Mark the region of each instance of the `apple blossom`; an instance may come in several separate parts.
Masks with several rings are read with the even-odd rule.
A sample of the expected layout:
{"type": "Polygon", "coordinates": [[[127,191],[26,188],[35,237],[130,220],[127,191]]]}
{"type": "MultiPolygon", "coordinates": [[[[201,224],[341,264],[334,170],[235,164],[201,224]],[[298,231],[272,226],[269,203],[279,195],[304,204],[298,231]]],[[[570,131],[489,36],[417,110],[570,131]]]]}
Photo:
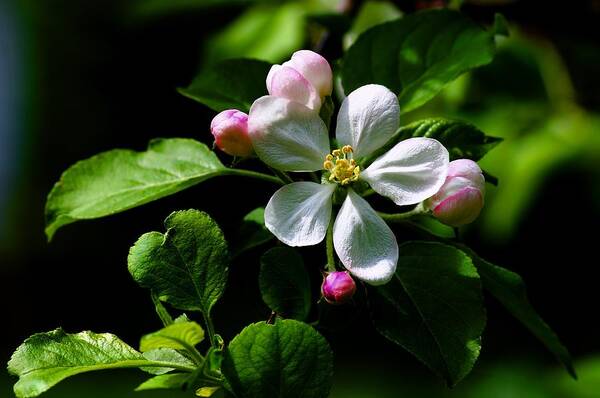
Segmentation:
{"type": "Polygon", "coordinates": [[[211,126],[211,132],[214,137],[216,146],[227,154],[234,156],[246,157],[251,156],[254,152],[251,141],[248,135],[248,115],[240,111],[233,109],[229,109],[221,112],[212,119],[211,126]]]}
{"type": "Polygon", "coordinates": [[[317,244],[323,240],[332,216],[333,194],[339,186],[345,196],[340,210],[333,224],[333,242],[335,250],[343,265],[356,277],[374,285],[386,283],[394,274],[398,257],[398,247],[394,234],[372,207],[351,187],[359,179],[369,184],[374,191],[389,198],[399,206],[419,203],[435,194],[443,184],[447,174],[448,152],[440,142],[429,138],[412,138],[401,141],[362,171],[354,158],[368,156],[385,144],[394,134],[399,124],[399,105],[397,96],[384,86],[371,84],[361,87],[351,93],[344,99],[337,117],[336,138],[341,148],[331,151],[327,129],[317,112],[300,103],[282,97],[264,96],[255,101],[249,113],[248,131],[258,157],[269,166],[284,171],[323,171],[328,177],[324,184],[304,181],[285,185],[272,196],[265,210],[265,222],[268,229],[281,241],[290,246],[305,246],[317,244]]]}
{"type": "Polygon", "coordinates": [[[432,210],[433,215],[445,224],[456,227],[464,225],[473,222],[478,216],[484,204],[485,180],[481,170],[475,161],[464,159],[459,159],[449,163],[448,168],[448,174],[444,183],[437,193],[426,201],[426,207],[432,210]]]}

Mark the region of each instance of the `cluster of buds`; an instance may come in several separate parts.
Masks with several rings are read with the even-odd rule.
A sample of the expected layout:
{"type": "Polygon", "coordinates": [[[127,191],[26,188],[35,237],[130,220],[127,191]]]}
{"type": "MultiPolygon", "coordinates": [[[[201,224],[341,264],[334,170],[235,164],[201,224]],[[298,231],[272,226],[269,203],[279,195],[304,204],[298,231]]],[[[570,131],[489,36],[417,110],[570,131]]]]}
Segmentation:
{"type": "MultiPolygon", "coordinates": [[[[294,53],[290,60],[280,65],[273,65],[268,74],[266,81],[268,93],[273,96],[285,98],[302,104],[318,112],[324,98],[332,94],[332,71],[326,59],[317,53],[307,50],[302,50],[294,53]]],[[[245,157],[252,156],[254,152],[248,133],[248,115],[238,110],[230,109],[220,113],[212,120],[211,129],[217,147],[224,152],[233,156],[245,157]]]]}
{"type": "Polygon", "coordinates": [[[484,204],[485,183],[485,179],[480,168],[475,161],[465,159],[459,159],[449,163],[448,168],[448,173],[445,182],[437,193],[425,202],[425,207],[430,210],[435,217],[445,224],[455,227],[458,227],[473,222],[478,216],[484,204]]]}

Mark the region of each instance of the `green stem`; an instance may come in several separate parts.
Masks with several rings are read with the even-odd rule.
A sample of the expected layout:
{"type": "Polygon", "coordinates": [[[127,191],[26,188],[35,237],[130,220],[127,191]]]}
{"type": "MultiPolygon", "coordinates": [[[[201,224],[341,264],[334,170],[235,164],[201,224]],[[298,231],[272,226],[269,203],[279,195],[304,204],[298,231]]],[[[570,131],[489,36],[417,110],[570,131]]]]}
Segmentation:
{"type": "Polygon", "coordinates": [[[286,184],[293,183],[294,181],[287,173],[278,170],[268,166],[271,171],[281,180],[286,184]]]}
{"type": "Polygon", "coordinates": [[[423,214],[425,211],[421,203],[413,209],[407,212],[401,213],[394,213],[394,214],[378,212],[377,213],[383,220],[389,223],[400,223],[405,221],[416,215],[423,214]]]}
{"type": "Polygon", "coordinates": [[[241,169],[235,169],[229,168],[222,172],[222,175],[231,175],[248,177],[258,179],[280,185],[284,185],[284,181],[281,178],[262,173],[249,170],[241,169]]]}
{"type": "Polygon", "coordinates": [[[333,239],[333,229],[334,219],[332,218],[330,222],[327,230],[326,239],[326,245],[327,263],[326,267],[329,272],[336,272],[334,252],[333,239]]]}
{"type": "Polygon", "coordinates": [[[172,318],[158,297],[154,292],[151,292],[151,296],[153,303],[154,303],[156,312],[165,327],[170,325],[174,322],[172,318]]]}
{"type": "Polygon", "coordinates": [[[206,330],[209,337],[209,339],[211,346],[215,346],[215,335],[214,326],[212,320],[209,315],[203,313],[202,312],[203,316],[205,325],[207,330],[206,330]]]}

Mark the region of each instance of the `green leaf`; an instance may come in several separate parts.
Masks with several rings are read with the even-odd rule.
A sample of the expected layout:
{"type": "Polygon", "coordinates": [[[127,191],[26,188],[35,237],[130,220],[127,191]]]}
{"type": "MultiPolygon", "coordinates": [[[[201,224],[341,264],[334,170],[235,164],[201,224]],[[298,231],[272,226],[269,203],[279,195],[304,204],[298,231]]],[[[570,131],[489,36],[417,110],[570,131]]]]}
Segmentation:
{"type": "Polygon", "coordinates": [[[111,334],[98,334],[87,331],[76,334],[67,334],[61,328],[50,332],[36,334],[27,339],[15,352],[8,364],[9,373],[19,376],[19,380],[14,387],[14,391],[17,397],[22,398],[35,397],[46,391],[65,378],[82,373],[97,370],[121,368],[155,367],[160,368],[167,367],[187,371],[194,371],[193,367],[177,363],[149,360],[115,336],[111,334]]]}
{"type": "Polygon", "coordinates": [[[218,225],[205,213],[195,210],[173,212],[165,221],[166,233],[152,232],[142,235],[130,250],[128,258],[128,268],[133,277],[141,286],[152,290],[161,300],[169,303],[176,308],[189,311],[200,311],[208,318],[211,308],[223,293],[228,275],[228,254],[226,241],[218,225]]]}
{"type": "Polygon", "coordinates": [[[170,374],[165,374],[156,376],[149,379],[144,382],[137,387],[134,391],[139,391],[159,389],[175,389],[182,390],[190,378],[190,373],[172,373],[170,374]]]}
{"type": "Polygon", "coordinates": [[[250,59],[231,59],[222,61],[201,71],[188,87],[177,89],[181,94],[205,105],[218,112],[228,109],[237,109],[247,113],[255,100],[267,94],[266,83],[266,77],[271,66],[268,62],[250,59]]]}
{"type": "Polygon", "coordinates": [[[234,338],[225,352],[222,370],[229,384],[228,388],[239,398],[326,398],[331,387],[333,371],[332,352],[326,340],[310,326],[299,321],[278,319],[275,324],[257,323],[250,325],[234,338]]]}
{"type": "Polygon", "coordinates": [[[311,307],[311,290],[310,281],[304,265],[303,259],[297,251],[288,247],[275,247],[266,252],[261,258],[261,266],[259,276],[259,284],[263,301],[276,313],[284,317],[300,320],[306,320],[311,307]]]}
{"type": "Polygon", "coordinates": [[[424,104],[437,94],[449,83],[468,70],[490,63],[495,54],[494,32],[487,32],[459,12],[448,10],[428,10],[409,15],[401,19],[373,27],[362,34],[345,54],[343,61],[342,81],[344,89],[347,94],[359,87],[371,83],[381,84],[399,94],[400,108],[404,113],[424,104]]]}
{"type": "Polygon", "coordinates": [[[79,162],[69,168],[61,177],[48,196],[46,207],[46,234],[50,240],[58,228],[79,220],[92,219],[114,214],[178,192],[221,173],[226,169],[213,152],[203,144],[190,139],[175,139],[154,139],[144,153],[121,149],[108,151],[79,162]]]}
{"type": "Polygon", "coordinates": [[[234,254],[233,256],[236,257],[246,251],[262,245],[274,239],[274,235],[266,228],[264,218],[264,207],[260,207],[253,210],[244,217],[237,234],[236,233],[238,243],[235,245],[234,254]]]}
{"type": "Polygon", "coordinates": [[[477,161],[481,159],[485,154],[499,144],[503,139],[498,137],[488,136],[472,124],[460,121],[441,118],[432,118],[417,121],[405,126],[401,127],[389,141],[381,148],[368,158],[367,163],[375,159],[390,149],[399,142],[406,139],[414,137],[424,137],[433,138],[439,141],[448,149],[451,160],[465,158],[477,161]]]}
{"type": "Polygon", "coordinates": [[[159,348],[170,348],[180,350],[186,350],[200,343],[204,337],[204,330],[195,322],[186,319],[179,320],[172,324],[163,328],[156,332],[148,334],[142,337],[140,343],[140,351],[144,352],[159,348]]]}
{"type": "Polygon", "coordinates": [[[558,361],[562,363],[568,372],[573,378],[577,378],[570,354],[558,337],[553,331],[537,313],[528,300],[525,284],[518,274],[488,262],[480,257],[469,248],[464,245],[456,245],[470,256],[477,269],[484,287],[489,292],[516,318],[547,347],[547,349],[555,355],[558,361]]]}
{"type": "Polygon", "coordinates": [[[479,277],[470,257],[454,247],[432,242],[409,242],[400,247],[398,265],[395,276],[388,284],[372,289],[370,296],[374,324],[379,332],[384,336],[413,354],[434,372],[446,380],[449,386],[455,385],[470,372],[479,355],[481,344],[481,336],[486,322],[479,277]]]}

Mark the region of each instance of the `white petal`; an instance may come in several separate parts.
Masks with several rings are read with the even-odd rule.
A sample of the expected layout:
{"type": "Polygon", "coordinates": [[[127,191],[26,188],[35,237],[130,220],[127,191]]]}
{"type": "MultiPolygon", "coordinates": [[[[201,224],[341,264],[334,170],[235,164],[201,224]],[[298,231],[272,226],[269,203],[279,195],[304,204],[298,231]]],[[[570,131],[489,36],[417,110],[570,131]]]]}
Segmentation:
{"type": "Polygon", "coordinates": [[[445,147],[436,140],[428,138],[410,138],[397,144],[389,151],[373,162],[360,176],[363,180],[367,181],[376,192],[391,199],[398,205],[408,205],[418,203],[428,198],[436,193],[444,182],[447,174],[449,159],[449,154],[445,147]]]}
{"type": "Polygon", "coordinates": [[[248,120],[248,132],[256,153],[263,162],[277,169],[287,171],[314,171],[322,169],[324,158],[329,152],[329,141],[326,126],[317,113],[303,105],[284,98],[269,96],[265,96],[256,100],[251,107],[248,120]]]}
{"type": "Polygon", "coordinates": [[[305,246],[314,245],[322,241],[325,236],[331,217],[332,207],[332,195],[336,187],[334,184],[323,185],[311,182],[296,182],[283,186],[272,196],[265,209],[265,225],[281,241],[290,246],[305,246]]]}
{"type": "Polygon", "coordinates": [[[356,89],[345,98],[340,108],[337,120],[336,137],[340,146],[349,145],[353,147],[355,157],[367,156],[382,146],[393,136],[399,125],[399,103],[396,95],[385,87],[380,85],[370,84],[356,89]]]}
{"type": "Polygon", "coordinates": [[[372,285],[379,285],[387,283],[392,277],[396,269],[398,257],[398,247],[395,236],[388,226],[377,214],[368,203],[350,188],[348,194],[339,212],[334,225],[333,237],[335,250],[344,266],[356,277],[372,285]]]}

